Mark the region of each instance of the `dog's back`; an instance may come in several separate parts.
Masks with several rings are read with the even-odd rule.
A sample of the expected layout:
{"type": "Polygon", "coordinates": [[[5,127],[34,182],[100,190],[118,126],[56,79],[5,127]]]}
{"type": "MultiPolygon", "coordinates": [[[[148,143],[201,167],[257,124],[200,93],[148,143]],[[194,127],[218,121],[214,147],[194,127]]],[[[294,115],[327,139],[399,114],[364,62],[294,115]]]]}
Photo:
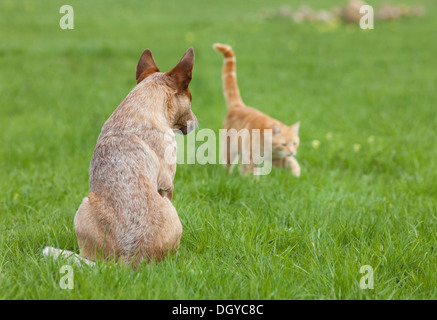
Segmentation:
{"type": "MultiPolygon", "coordinates": [[[[117,249],[126,260],[130,259],[143,244],[150,244],[159,232],[156,228],[162,228],[161,223],[169,223],[162,219],[170,209],[172,217],[177,219],[177,214],[173,209],[170,200],[159,193],[159,189],[164,185],[164,177],[168,178],[168,188],[171,188],[176,169],[176,164],[167,164],[164,160],[166,150],[176,149],[176,144],[173,132],[163,132],[158,128],[147,125],[136,124],[128,127],[119,127],[117,122],[110,118],[103,128],[95,149],[90,166],[90,187],[89,204],[93,209],[95,218],[99,220],[98,227],[107,232],[106,237],[114,237],[113,242],[117,244],[117,249]]],[[[178,229],[181,229],[179,218],[172,222],[178,224],[178,229]]],[[[152,256],[154,252],[147,252],[152,256]]]]}

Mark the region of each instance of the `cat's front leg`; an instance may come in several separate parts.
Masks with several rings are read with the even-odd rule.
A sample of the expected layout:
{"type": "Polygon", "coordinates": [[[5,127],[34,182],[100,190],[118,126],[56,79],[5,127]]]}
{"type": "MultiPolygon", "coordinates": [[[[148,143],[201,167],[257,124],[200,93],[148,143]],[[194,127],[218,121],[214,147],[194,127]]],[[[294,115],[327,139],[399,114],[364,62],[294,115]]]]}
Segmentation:
{"type": "Polygon", "coordinates": [[[300,177],[301,171],[300,166],[296,159],[293,157],[288,157],[287,156],[286,161],[287,166],[291,168],[293,176],[300,177]]]}

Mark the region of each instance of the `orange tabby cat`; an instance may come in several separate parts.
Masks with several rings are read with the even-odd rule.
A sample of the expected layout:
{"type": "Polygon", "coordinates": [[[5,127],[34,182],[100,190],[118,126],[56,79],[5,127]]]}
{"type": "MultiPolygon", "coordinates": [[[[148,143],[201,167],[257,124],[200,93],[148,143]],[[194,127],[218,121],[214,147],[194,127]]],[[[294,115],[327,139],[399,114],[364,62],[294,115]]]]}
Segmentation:
{"type": "MultiPolygon", "coordinates": [[[[227,45],[217,43],[213,45],[214,49],[224,54],[223,78],[224,94],[229,110],[224,123],[223,128],[228,130],[233,129],[239,131],[242,129],[247,129],[251,131],[259,128],[262,142],[265,129],[272,129],[272,164],[278,167],[290,168],[293,174],[298,177],[300,176],[300,167],[295,157],[299,143],[299,139],[298,134],[300,122],[288,126],[277,120],[272,118],[253,108],[245,105],[242,101],[237,83],[236,74],[236,59],[231,47],[227,45]]],[[[239,150],[232,150],[232,146],[227,143],[227,150],[224,150],[227,168],[232,171],[232,164],[236,157],[241,156],[244,146],[242,142],[233,147],[239,150]]],[[[253,173],[256,166],[252,161],[252,157],[250,157],[251,163],[240,165],[241,170],[245,174],[251,172],[253,173]]],[[[253,148],[249,148],[249,152],[253,148]]]]}

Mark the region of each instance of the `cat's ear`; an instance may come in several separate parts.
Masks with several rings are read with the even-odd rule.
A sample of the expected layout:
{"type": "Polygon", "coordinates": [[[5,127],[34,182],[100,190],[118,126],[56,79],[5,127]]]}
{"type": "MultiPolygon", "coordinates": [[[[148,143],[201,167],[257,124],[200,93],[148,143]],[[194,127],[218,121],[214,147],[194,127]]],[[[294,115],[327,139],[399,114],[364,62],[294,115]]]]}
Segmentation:
{"type": "Polygon", "coordinates": [[[137,65],[136,78],[138,84],[140,82],[144,79],[151,74],[157,72],[159,72],[159,68],[157,66],[150,50],[146,49],[141,56],[137,65]]]}
{"type": "Polygon", "coordinates": [[[300,126],[300,121],[299,121],[294,124],[290,126],[290,130],[291,129],[293,133],[298,134],[300,126]]]}
{"type": "Polygon", "coordinates": [[[273,127],[272,132],[274,136],[280,133],[280,129],[279,125],[275,124],[273,127]]]}

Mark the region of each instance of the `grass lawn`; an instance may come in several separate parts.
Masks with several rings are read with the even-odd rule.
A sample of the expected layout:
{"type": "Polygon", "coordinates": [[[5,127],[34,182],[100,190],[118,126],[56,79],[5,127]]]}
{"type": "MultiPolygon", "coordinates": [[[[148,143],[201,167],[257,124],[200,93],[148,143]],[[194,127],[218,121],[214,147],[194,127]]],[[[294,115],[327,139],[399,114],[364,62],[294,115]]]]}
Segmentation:
{"type": "MultiPolygon", "coordinates": [[[[260,13],[269,8],[277,9],[287,1],[174,1],[170,4],[157,0],[114,1],[1,0],[0,8],[0,299],[437,299],[437,115],[437,6],[434,0],[420,0],[428,12],[424,17],[375,24],[375,30],[361,30],[358,26],[298,24],[286,19],[260,19],[260,13]],[[195,47],[196,60],[191,87],[193,96],[192,109],[199,119],[199,128],[210,128],[217,132],[227,112],[223,97],[221,79],[222,56],[210,47],[215,41],[231,44],[237,55],[239,84],[245,102],[289,124],[301,120],[301,144],[297,158],[302,168],[302,178],[294,178],[290,172],[276,169],[259,180],[234,174],[228,175],[221,165],[179,165],[176,176],[174,202],[184,229],[179,252],[159,264],[149,264],[136,271],[103,266],[74,268],[74,290],[62,290],[59,286],[63,261],[43,258],[41,251],[47,245],[79,252],[73,226],[74,215],[83,197],[87,196],[89,163],[102,125],[135,84],[135,68],[142,51],[150,47],[161,70],[168,71],[174,66],[189,46],[195,47]],[[61,4],[72,4],[75,15],[75,30],[60,30],[61,4]],[[360,289],[360,267],[368,264],[374,269],[374,290],[360,289]]],[[[344,1],[310,1],[313,8],[329,8],[344,1]]],[[[288,1],[294,9],[306,1],[288,1]]]]}

